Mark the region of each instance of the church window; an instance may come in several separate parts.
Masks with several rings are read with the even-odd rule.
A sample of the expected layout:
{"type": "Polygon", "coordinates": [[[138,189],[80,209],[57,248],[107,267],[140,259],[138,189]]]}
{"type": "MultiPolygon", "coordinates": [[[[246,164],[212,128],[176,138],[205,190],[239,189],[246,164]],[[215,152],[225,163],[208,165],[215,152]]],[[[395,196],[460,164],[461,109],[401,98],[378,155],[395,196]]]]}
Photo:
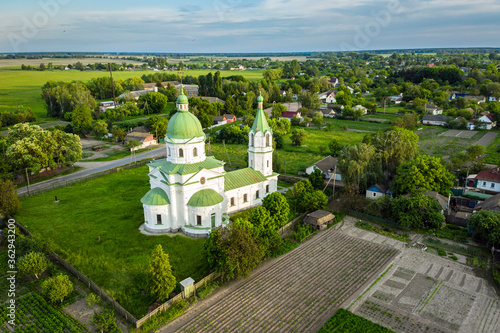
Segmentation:
{"type": "Polygon", "coordinates": [[[269,193],[269,185],[266,185],[266,193],[269,193]]]}
{"type": "Polygon", "coordinates": [[[235,206],[235,199],[233,196],[230,200],[230,206],[235,206]]]}
{"type": "Polygon", "coordinates": [[[170,148],[166,149],[168,150],[168,156],[171,156],[171,152],[170,148]]]}
{"type": "Polygon", "coordinates": [[[259,192],[257,189],[256,194],[256,199],[259,199],[260,195],[259,196],[259,192]]]}
{"type": "Polygon", "coordinates": [[[245,203],[248,202],[248,198],[247,194],[244,194],[243,198],[243,202],[245,203]]]}
{"type": "Polygon", "coordinates": [[[157,216],[157,224],[162,224],[162,217],[159,213],[157,216]]]}
{"type": "Polygon", "coordinates": [[[201,177],[200,182],[203,186],[204,185],[206,181],[206,178],[205,177],[201,177]]]}
{"type": "Polygon", "coordinates": [[[269,167],[269,160],[267,160],[267,167],[269,167]]]}
{"type": "Polygon", "coordinates": [[[252,146],[253,148],[254,144],[254,135],[255,134],[251,133],[250,138],[250,146],[252,146]]]}
{"type": "Polygon", "coordinates": [[[202,224],[202,217],[199,215],[197,215],[196,218],[196,222],[197,226],[201,226],[202,224]]]}
{"type": "Polygon", "coordinates": [[[184,157],[183,151],[182,147],[180,150],[179,148],[179,157],[182,158],[184,157]]]}
{"type": "Polygon", "coordinates": [[[266,135],[266,147],[270,147],[270,136],[268,132],[266,135]]]}
{"type": "Polygon", "coordinates": [[[196,157],[198,156],[197,148],[194,148],[193,152],[193,156],[196,157]]]}

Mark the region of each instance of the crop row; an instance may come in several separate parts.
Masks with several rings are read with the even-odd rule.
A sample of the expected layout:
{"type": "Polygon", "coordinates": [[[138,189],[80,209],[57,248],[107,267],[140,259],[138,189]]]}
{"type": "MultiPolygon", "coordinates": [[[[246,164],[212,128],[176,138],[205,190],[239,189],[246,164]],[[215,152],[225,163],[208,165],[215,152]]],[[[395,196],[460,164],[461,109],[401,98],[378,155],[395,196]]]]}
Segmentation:
{"type": "Polygon", "coordinates": [[[315,331],[332,315],[334,311],[396,253],[394,249],[357,239],[332,230],[328,230],[279,259],[269,268],[256,273],[239,288],[211,307],[203,312],[193,321],[180,330],[187,332],[205,331],[281,331],[298,332],[315,331]]]}
{"type": "MultiPolygon", "coordinates": [[[[16,321],[15,332],[24,333],[52,332],[55,333],[70,333],[87,332],[87,329],[81,324],[68,316],[63,315],[61,311],[48,304],[43,297],[36,293],[32,293],[16,300],[16,321]]],[[[3,306],[0,310],[0,320],[4,321],[7,317],[7,309],[3,306]]]]}

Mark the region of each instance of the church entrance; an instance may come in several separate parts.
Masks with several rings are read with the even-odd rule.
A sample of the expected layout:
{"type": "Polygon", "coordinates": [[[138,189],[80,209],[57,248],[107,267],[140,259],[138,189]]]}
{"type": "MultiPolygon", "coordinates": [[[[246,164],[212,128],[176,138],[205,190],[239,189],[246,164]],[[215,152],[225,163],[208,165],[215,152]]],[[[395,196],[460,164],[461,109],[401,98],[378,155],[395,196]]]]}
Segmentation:
{"type": "Polygon", "coordinates": [[[214,228],[215,228],[215,219],[216,215],[215,214],[211,214],[211,227],[214,228]]]}

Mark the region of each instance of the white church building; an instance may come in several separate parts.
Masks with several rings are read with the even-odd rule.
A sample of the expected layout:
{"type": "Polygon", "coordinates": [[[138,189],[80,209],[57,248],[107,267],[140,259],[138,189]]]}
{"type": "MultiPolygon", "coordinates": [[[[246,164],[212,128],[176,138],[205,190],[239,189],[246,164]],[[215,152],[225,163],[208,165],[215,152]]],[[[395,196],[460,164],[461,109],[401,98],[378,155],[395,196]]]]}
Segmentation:
{"type": "Polygon", "coordinates": [[[266,195],[277,190],[278,174],[272,172],[272,131],[267,122],[263,107],[263,96],[258,96],[258,110],[253,124],[249,132],[249,142],[248,155],[249,167],[229,172],[224,171],[224,163],[211,156],[206,156],[205,145],[205,135],[198,119],[188,109],[188,99],[182,91],[177,100],[177,111],[169,121],[165,138],[167,154],[166,159],[155,160],[148,164],[151,190],[141,200],[144,210],[145,230],[152,233],[182,232],[193,237],[207,237],[213,227],[226,226],[229,221],[228,214],[260,205],[266,195]]]}

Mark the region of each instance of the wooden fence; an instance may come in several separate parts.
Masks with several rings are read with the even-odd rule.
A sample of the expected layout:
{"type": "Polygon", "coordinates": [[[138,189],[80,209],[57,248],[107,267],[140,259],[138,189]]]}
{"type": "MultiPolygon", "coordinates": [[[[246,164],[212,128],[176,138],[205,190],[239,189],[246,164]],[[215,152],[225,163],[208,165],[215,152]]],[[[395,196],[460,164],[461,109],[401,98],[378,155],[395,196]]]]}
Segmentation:
{"type": "MultiPolygon", "coordinates": [[[[174,303],[182,299],[190,297],[190,295],[186,295],[182,292],[165,302],[155,309],[136,321],[135,324],[136,328],[140,328],[146,321],[160,312],[164,311],[171,307],[174,303]]],[[[194,284],[195,295],[197,289],[203,286],[207,283],[212,281],[218,278],[222,275],[221,273],[213,272],[198,282],[194,284]]]]}
{"type": "MultiPolygon", "coordinates": [[[[159,306],[159,307],[139,319],[137,319],[118,303],[95,283],[54,252],[52,252],[50,257],[60,264],[90,289],[110,305],[129,322],[137,328],[141,327],[148,319],[160,312],[166,310],[176,302],[182,299],[190,297],[184,293],[180,293],[159,306]]],[[[195,294],[197,289],[214,280],[221,277],[222,273],[213,272],[202,279],[194,285],[195,294]]],[[[30,231],[26,229],[23,225],[14,220],[16,225],[23,234],[27,235],[31,235],[30,231]]],[[[12,219],[11,215],[6,218],[12,219]]]]}

